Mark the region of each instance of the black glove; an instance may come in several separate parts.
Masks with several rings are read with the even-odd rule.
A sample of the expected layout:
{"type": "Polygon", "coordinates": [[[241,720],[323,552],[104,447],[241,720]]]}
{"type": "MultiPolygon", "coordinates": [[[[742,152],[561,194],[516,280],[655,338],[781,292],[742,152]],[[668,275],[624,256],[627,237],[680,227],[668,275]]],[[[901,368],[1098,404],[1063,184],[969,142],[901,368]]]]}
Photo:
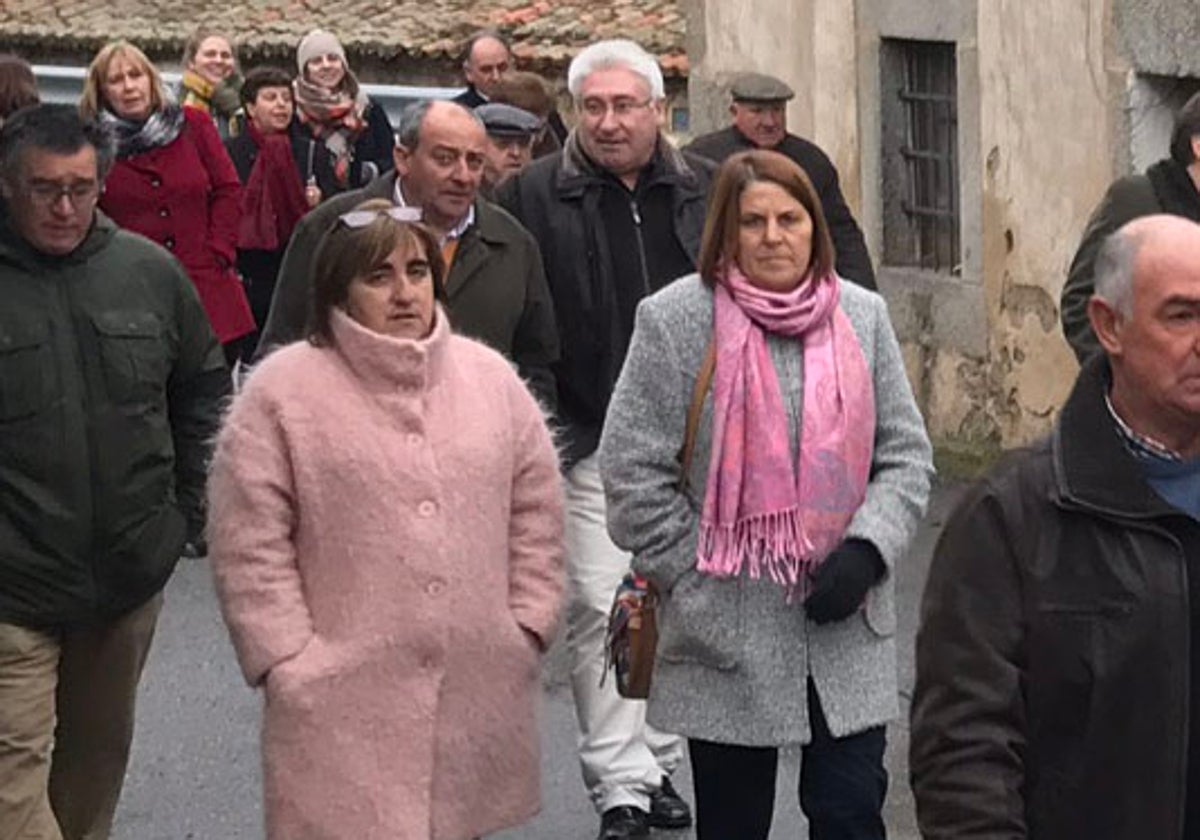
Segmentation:
{"type": "Polygon", "coordinates": [[[845,619],[854,613],[863,602],[868,591],[885,573],[886,567],[876,547],[868,541],[860,539],[848,539],[827,556],[813,576],[812,589],[804,604],[807,616],[819,625],[845,619]]]}

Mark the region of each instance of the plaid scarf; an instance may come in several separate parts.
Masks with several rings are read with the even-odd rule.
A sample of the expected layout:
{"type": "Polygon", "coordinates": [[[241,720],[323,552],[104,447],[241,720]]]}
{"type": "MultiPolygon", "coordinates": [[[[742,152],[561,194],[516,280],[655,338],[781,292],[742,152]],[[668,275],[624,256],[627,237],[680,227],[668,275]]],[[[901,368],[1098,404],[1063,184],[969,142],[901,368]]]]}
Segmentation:
{"type": "Polygon", "coordinates": [[[301,77],[294,81],[294,95],[298,119],[308,127],[314,138],[322,140],[334,159],[334,173],[340,186],[348,186],[350,165],[353,161],[353,146],[366,127],[365,113],[370,102],[360,88],[353,98],[344,88],[334,92],[314,84],[301,77]]]}
{"type": "Polygon", "coordinates": [[[107,108],[100,111],[100,123],[113,133],[117,143],[117,159],[124,159],[168,145],[178,137],[184,127],[184,114],[182,108],[177,105],[170,103],[155,111],[145,121],[132,121],[118,116],[107,108]]]}

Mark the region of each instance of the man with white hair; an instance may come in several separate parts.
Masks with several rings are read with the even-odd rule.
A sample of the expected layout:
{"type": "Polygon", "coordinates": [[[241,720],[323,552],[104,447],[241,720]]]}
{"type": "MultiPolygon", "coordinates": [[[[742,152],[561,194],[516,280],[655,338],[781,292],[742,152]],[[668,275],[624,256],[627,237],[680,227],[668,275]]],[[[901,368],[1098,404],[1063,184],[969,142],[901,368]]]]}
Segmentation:
{"type": "Polygon", "coordinates": [[[568,645],[573,658],[572,683],[581,733],[580,757],[585,784],[601,817],[600,840],[648,837],[649,827],[679,828],[691,824],[691,811],[670,785],[669,776],[682,760],[682,740],[645,726],[645,702],[620,699],[610,678],[603,683],[606,618],[618,583],[629,568],[629,558],[612,543],[606,531],[604,498],[596,452],[604,416],[632,334],[635,310],[640,299],[695,269],[713,163],[678,152],[661,134],[665,88],[659,63],[631,40],[614,40],[595,43],[578,54],[568,70],[568,86],[579,114],[578,126],[568,136],[562,152],[536,160],[500,188],[497,199],[526,226],[540,245],[560,330],[561,359],[555,368],[567,485],[567,549],[572,601],[568,609],[568,645]]]}
{"type": "Polygon", "coordinates": [[[1050,438],[998,468],[965,497],[947,523],[927,581],[916,651],[916,684],[912,706],[910,771],[922,837],[1103,838],[1110,840],[1178,839],[1200,835],[1200,225],[1177,216],[1153,215],[1132,221],[1104,240],[1095,262],[1095,291],[1088,304],[1089,323],[1103,351],[1087,358],[1050,438]]]}

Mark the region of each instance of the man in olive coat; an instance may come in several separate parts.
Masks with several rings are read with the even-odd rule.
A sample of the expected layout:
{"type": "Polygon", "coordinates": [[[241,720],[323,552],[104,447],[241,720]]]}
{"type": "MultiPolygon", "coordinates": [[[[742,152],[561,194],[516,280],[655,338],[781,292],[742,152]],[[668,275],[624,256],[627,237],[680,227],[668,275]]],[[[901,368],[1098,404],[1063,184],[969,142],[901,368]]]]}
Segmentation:
{"type": "Polygon", "coordinates": [[[827,155],[814,143],[786,131],[786,103],[794,97],[794,91],[779,79],[759,73],[746,73],[735,78],[732,84],[730,112],[733,121],[730,127],[696,138],[684,150],[720,163],[735,153],[760,148],[782,153],[797,163],[808,175],[820,199],[836,251],[836,270],[839,275],[869,289],[876,289],[875,275],[863,234],[846,203],[840,187],[838,172],[827,155]]]}
{"type": "Polygon", "coordinates": [[[448,267],[446,282],[447,307],[455,332],[484,342],[511,359],[535,395],[547,406],[554,406],[554,379],[550,367],[558,360],[559,344],[554,312],[538,246],[531,234],[506,211],[479,197],[487,143],[484,126],[473,112],[449,101],[427,101],[411,105],[402,115],[397,136],[395,171],[381,175],[364,188],[329,199],[304,217],[294,231],[284,257],[257,353],[261,357],[276,347],[305,337],[312,292],[315,257],[323,234],[344,214],[368,199],[386,199],[397,205],[421,208],[424,221],[439,238],[448,267]]]}
{"type": "Polygon", "coordinates": [[[923,839],[977,838],[1180,840],[1200,835],[1200,476],[1200,225],[1175,216],[1155,215],[1134,220],[1103,242],[1095,263],[1095,293],[1087,304],[1091,326],[1103,351],[1087,359],[1050,439],[1004,463],[965,496],[947,522],[928,575],[916,648],[916,683],[912,706],[910,773],[923,839]]]}
{"type": "Polygon", "coordinates": [[[136,691],[162,602],[161,593],[187,538],[199,542],[207,458],[231,380],[223,356],[195,290],[181,266],[166,250],[138,235],[121,230],[95,209],[102,182],[115,154],[112,141],[98,125],[83,121],[72,106],[46,105],[19,112],[0,129],[0,524],[0,837],[27,840],[101,840],[108,837],[124,778],[133,731],[136,691]]]}

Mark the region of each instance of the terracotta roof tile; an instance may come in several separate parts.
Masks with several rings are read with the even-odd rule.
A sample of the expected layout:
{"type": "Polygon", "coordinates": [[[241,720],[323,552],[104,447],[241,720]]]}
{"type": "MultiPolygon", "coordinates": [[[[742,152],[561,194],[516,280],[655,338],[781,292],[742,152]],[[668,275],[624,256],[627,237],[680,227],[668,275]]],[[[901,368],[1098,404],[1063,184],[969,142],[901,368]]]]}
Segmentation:
{"type": "Polygon", "coordinates": [[[89,50],[110,39],[124,37],[152,50],[179,50],[188,34],[201,23],[235,32],[245,55],[289,53],[303,34],[318,26],[336,32],[348,51],[421,60],[457,61],[463,40],[480,27],[496,27],[513,40],[514,51],[524,65],[544,70],[562,64],[587,43],[603,38],[632,37],[658,57],[667,75],[687,75],[687,61],[684,53],[685,19],[680,0],[610,0],[601,6],[586,0],[287,0],[232,0],[217,6],[183,0],[1,0],[0,5],[0,39],[11,49],[47,47],[89,50]]]}

